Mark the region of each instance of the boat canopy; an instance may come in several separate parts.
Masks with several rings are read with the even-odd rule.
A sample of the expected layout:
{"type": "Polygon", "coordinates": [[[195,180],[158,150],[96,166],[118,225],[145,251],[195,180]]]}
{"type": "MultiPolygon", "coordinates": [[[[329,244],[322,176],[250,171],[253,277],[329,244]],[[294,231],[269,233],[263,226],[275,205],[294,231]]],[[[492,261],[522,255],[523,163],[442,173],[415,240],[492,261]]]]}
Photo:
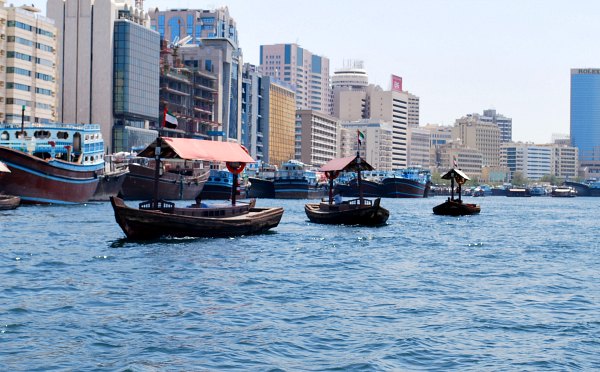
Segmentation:
{"type": "Polygon", "coordinates": [[[8,173],[12,172],[9,169],[4,163],[0,162],[0,172],[8,173]]]}
{"type": "Polygon", "coordinates": [[[440,177],[443,179],[449,180],[454,178],[457,182],[464,181],[470,180],[470,178],[464,173],[460,170],[455,168],[453,168],[445,174],[440,177]]]}
{"type": "Polygon", "coordinates": [[[334,159],[322,166],[319,170],[321,172],[350,171],[364,171],[375,170],[372,166],[359,156],[351,156],[349,157],[334,159]]]}
{"type": "MultiPolygon", "coordinates": [[[[244,147],[236,143],[216,141],[181,138],[161,137],[161,158],[175,159],[215,161],[233,163],[254,163],[255,161],[247,152],[244,147]]],[[[156,140],[137,155],[141,157],[153,158],[155,155],[155,149],[157,145],[156,140]]]]}

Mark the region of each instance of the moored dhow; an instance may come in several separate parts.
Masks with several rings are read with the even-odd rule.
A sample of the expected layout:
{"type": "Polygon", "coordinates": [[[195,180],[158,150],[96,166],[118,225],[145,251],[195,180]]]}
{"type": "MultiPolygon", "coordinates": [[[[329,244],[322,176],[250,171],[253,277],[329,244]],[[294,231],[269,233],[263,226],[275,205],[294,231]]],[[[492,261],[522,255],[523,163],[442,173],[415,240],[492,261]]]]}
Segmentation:
{"type": "Polygon", "coordinates": [[[49,124],[0,124],[0,160],[7,165],[11,172],[5,176],[0,184],[0,193],[20,196],[22,203],[51,204],[69,204],[84,203],[91,199],[97,187],[99,178],[104,169],[104,143],[98,124],[69,124],[51,123],[49,124]]]}
{"type": "Polygon", "coordinates": [[[290,160],[287,162],[283,163],[279,171],[275,171],[274,185],[275,197],[281,199],[313,199],[322,198],[325,194],[325,189],[324,185],[319,185],[316,172],[305,169],[306,165],[299,161],[295,160],[290,160]]]}
{"type": "Polygon", "coordinates": [[[432,212],[437,215],[454,216],[472,215],[480,213],[480,206],[476,204],[464,203],[461,197],[462,191],[462,186],[466,181],[471,179],[459,169],[453,168],[440,178],[451,181],[451,196],[443,203],[434,207],[432,212]],[[454,187],[455,181],[458,185],[457,198],[454,197],[454,187]]]}
{"type": "Polygon", "coordinates": [[[429,170],[420,168],[406,168],[408,169],[397,170],[382,180],[382,184],[383,192],[382,196],[392,198],[427,198],[431,184],[431,174],[429,170]]]}

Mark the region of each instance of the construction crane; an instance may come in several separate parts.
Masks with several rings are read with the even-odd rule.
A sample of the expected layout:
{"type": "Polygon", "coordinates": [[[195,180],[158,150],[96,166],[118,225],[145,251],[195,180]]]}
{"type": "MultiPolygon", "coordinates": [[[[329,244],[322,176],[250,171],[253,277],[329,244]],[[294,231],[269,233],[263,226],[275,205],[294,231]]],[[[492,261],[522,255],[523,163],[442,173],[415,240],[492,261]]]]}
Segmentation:
{"type": "Polygon", "coordinates": [[[192,40],[192,36],[188,35],[183,38],[179,40],[179,36],[175,36],[173,40],[169,45],[169,48],[172,49],[173,53],[172,54],[175,59],[177,56],[177,52],[179,48],[180,47],[187,44],[188,43],[192,40]]]}

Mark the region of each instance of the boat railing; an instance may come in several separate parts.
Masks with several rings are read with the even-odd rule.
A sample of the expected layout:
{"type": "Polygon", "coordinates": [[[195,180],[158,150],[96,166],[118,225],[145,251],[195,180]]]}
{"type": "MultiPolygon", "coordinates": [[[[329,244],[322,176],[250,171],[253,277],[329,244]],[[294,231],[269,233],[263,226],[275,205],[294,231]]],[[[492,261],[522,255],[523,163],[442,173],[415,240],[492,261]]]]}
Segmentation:
{"type": "Polygon", "coordinates": [[[156,204],[158,205],[155,209],[155,203],[153,200],[149,200],[141,203],[139,203],[139,209],[144,210],[158,210],[162,212],[171,213],[174,211],[175,207],[175,203],[163,200],[159,200],[156,204]]]}
{"type": "MultiPolygon", "coordinates": [[[[360,203],[360,198],[355,198],[357,199],[353,199],[343,202],[352,205],[359,205],[360,203]]],[[[362,205],[369,205],[369,206],[373,204],[373,201],[370,199],[363,199],[362,205]]]]}

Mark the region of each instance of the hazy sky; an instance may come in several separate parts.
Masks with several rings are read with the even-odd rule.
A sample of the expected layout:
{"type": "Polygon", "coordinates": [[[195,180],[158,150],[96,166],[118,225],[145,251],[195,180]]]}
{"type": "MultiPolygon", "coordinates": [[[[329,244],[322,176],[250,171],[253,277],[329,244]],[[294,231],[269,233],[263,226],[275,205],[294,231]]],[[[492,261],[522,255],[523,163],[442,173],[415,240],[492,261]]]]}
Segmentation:
{"type": "MultiPolygon", "coordinates": [[[[402,75],[405,89],[420,97],[421,124],[434,123],[449,125],[463,115],[492,108],[513,119],[513,140],[548,143],[552,133],[569,133],[570,87],[570,69],[577,67],[600,67],[600,1],[528,0],[410,0],[305,0],[301,1],[263,0],[198,1],[194,0],[145,0],[145,9],[199,8],[208,9],[227,5],[232,16],[236,20],[245,62],[259,64],[259,44],[296,43],[316,54],[329,57],[331,72],[343,66],[345,59],[363,60],[371,82],[389,90],[391,74],[402,75]]],[[[11,1],[15,4],[33,3],[45,11],[45,0],[11,1]]]]}

